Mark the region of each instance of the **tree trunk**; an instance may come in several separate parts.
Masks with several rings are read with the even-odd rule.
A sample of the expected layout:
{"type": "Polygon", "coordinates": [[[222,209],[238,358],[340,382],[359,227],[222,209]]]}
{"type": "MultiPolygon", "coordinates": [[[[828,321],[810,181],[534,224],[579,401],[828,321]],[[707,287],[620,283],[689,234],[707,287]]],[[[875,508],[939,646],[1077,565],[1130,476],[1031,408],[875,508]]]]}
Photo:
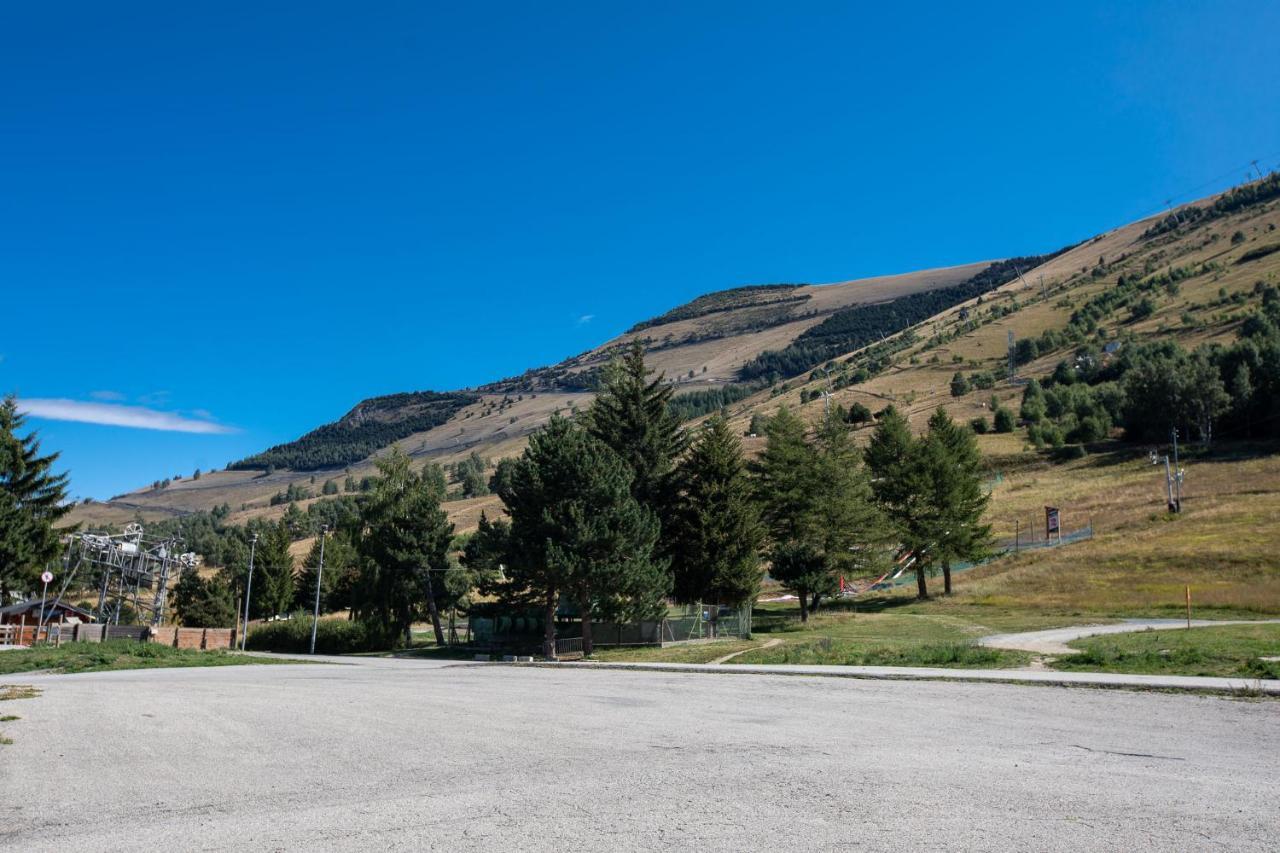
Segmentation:
{"type": "Polygon", "coordinates": [[[437,646],[440,647],[445,647],[445,639],[441,624],[440,617],[435,598],[433,586],[429,573],[426,585],[428,607],[437,646]]]}
{"type": "Polygon", "coordinates": [[[813,595],[811,604],[809,608],[810,613],[815,613],[818,611],[821,598],[821,593],[816,591],[813,595]]]}
{"type": "Polygon", "coordinates": [[[806,624],[808,617],[808,605],[807,592],[801,591],[798,596],[799,601],[801,622],[806,624]]]}
{"type": "Polygon", "coordinates": [[[916,573],[918,589],[918,599],[927,599],[928,597],[926,574],[926,568],[922,561],[917,560],[916,573]]]}
{"type": "Polygon", "coordinates": [[[581,604],[581,620],[582,648],[584,657],[588,657],[592,655],[593,651],[593,642],[591,626],[592,613],[590,601],[585,599],[581,604]]]}
{"type": "Polygon", "coordinates": [[[543,657],[549,661],[556,661],[555,634],[555,622],[556,596],[553,589],[546,592],[543,657]]]}
{"type": "Polygon", "coordinates": [[[944,595],[952,595],[952,587],[951,566],[949,560],[943,562],[944,590],[944,595]]]}

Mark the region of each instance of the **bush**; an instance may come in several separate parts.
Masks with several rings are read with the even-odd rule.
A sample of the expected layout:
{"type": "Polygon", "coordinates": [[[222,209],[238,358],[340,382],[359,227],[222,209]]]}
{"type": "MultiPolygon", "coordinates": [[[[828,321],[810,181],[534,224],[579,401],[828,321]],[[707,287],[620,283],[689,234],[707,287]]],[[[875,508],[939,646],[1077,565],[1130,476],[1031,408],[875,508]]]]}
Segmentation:
{"type": "MultiPolygon", "coordinates": [[[[251,650],[291,653],[305,653],[309,651],[312,625],[310,614],[296,613],[290,619],[266,623],[253,628],[248,635],[246,646],[251,650]]],[[[373,650],[370,633],[363,623],[337,619],[322,619],[317,625],[316,652],[322,654],[342,654],[373,650]]]]}
{"type": "Polygon", "coordinates": [[[846,422],[850,424],[860,424],[870,422],[873,416],[869,408],[861,403],[855,402],[850,405],[845,417],[846,422]]]}
{"type": "Polygon", "coordinates": [[[985,417],[979,417],[972,419],[969,423],[975,434],[986,434],[989,430],[989,425],[985,417]]]}
{"type": "Polygon", "coordinates": [[[1013,431],[1015,425],[1013,413],[1009,409],[1003,408],[999,408],[995,411],[994,420],[994,430],[998,433],[1008,433],[1013,431]]]}
{"type": "Polygon", "coordinates": [[[1069,461],[1084,458],[1087,454],[1085,447],[1078,444],[1072,444],[1055,448],[1052,454],[1052,458],[1058,461],[1069,461]]]}

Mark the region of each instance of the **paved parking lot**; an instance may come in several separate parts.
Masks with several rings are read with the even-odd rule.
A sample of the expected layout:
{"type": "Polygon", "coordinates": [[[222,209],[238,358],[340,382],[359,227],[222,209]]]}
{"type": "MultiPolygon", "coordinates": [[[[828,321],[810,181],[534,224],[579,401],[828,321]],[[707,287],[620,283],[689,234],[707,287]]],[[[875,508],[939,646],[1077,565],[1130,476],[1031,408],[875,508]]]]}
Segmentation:
{"type": "Polygon", "coordinates": [[[23,719],[0,726],[14,742],[0,748],[0,847],[30,850],[478,849],[483,850],[1008,849],[1276,849],[1280,833],[1280,702],[1105,690],[960,683],[862,681],[850,679],[453,665],[377,659],[356,664],[222,667],[4,679],[39,686],[44,695],[0,705],[23,719]]]}

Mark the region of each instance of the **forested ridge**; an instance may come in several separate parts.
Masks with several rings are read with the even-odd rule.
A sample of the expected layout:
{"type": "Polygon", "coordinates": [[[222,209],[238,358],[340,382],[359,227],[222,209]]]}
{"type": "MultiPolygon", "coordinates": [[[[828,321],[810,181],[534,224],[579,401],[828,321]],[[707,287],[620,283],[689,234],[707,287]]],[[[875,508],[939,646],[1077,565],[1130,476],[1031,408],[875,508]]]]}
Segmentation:
{"type": "Polygon", "coordinates": [[[1013,280],[1021,273],[1040,265],[1073,247],[1069,246],[1047,255],[1018,257],[995,262],[960,284],[905,296],[889,302],[854,306],[836,312],[822,322],[805,331],[783,350],[764,352],[739,368],[739,379],[746,381],[783,378],[797,375],[840,355],[872,343],[887,335],[899,332],[955,305],[986,293],[1013,280]]]}
{"type": "Polygon", "coordinates": [[[414,433],[427,430],[446,422],[460,409],[476,401],[478,397],[472,393],[423,391],[394,394],[363,401],[339,421],[321,426],[294,441],[279,445],[229,465],[228,470],[251,470],[277,467],[303,471],[348,465],[366,458],[374,452],[414,433]]]}
{"type": "Polygon", "coordinates": [[[750,307],[789,302],[804,302],[809,296],[791,292],[804,285],[796,284],[766,284],[745,286],[717,291],[700,296],[657,317],[636,324],[627,331],[633,333],[649,328],[714,313],[750,307]]]}

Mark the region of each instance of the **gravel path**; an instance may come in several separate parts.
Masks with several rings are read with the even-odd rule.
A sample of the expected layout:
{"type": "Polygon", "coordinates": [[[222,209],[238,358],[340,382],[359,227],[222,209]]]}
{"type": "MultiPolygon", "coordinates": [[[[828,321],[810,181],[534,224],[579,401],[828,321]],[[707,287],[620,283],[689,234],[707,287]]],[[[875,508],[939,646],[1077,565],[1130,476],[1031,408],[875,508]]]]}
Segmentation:
{"type": "MultiPolygon", "coordinates": [[[[1169,619],[1128,619],[1118,623],[1101,625],[1087,625],[1028,632],[991,635],[980,639],[979,643],[985,646],[1013,650],[1021,650],[1050,655],[1069,655],[1078,651],[1066,645],[1070,641],[1092,636],[1143,631],[1149,629],[1169,629],[1186,628],[1187,620],[1169,619]]],[[[1280,620],[1191,620],[1192,628],[1244,624],[1278,624],[1280,620]]]]}

